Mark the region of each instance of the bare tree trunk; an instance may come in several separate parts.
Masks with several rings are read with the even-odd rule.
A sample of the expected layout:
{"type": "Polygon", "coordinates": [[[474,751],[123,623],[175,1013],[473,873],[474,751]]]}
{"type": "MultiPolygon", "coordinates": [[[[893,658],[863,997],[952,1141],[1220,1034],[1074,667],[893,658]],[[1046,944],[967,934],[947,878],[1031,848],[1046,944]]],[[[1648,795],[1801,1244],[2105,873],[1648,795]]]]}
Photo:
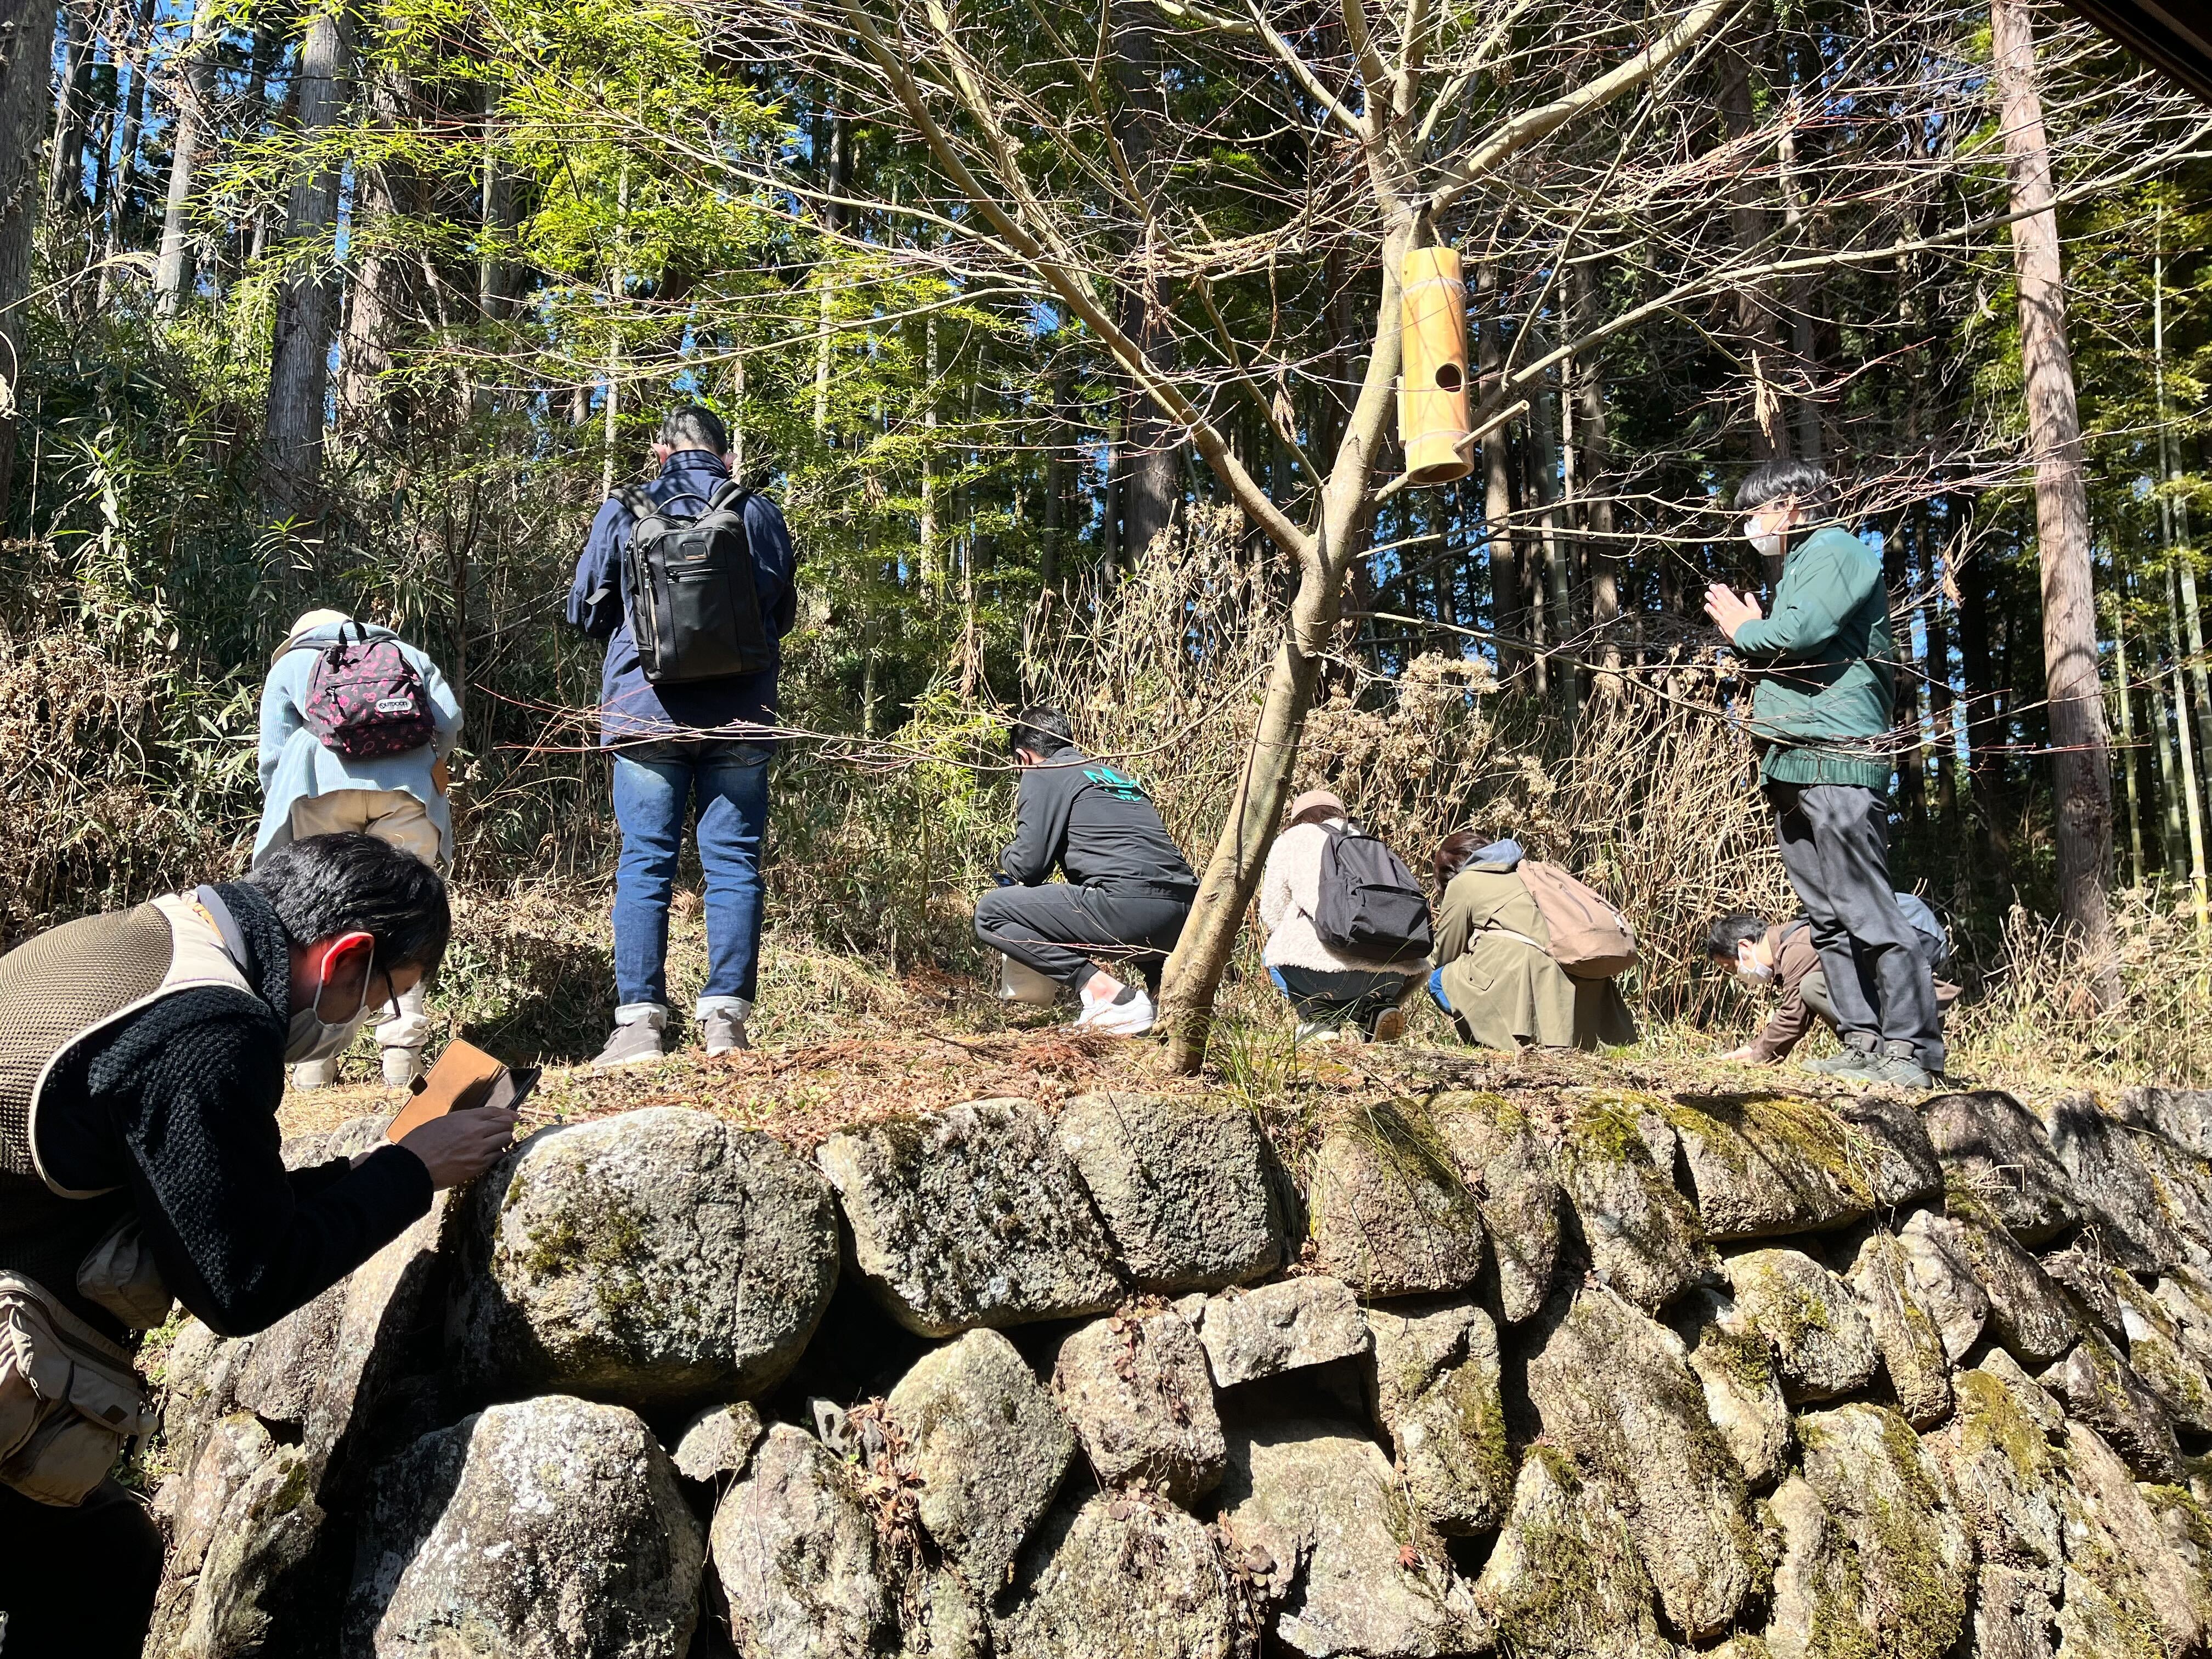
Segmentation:
{"type": "MultiPolygon", "coordinates": [[[[285,230],[286,252],[291,264],[278,291],[267,412],[264,490],[271,520],[301,521],[313,512],[319,487],[330,346],[333,331],[333,284],[319,266],[321,249],[304,250],[301,244],[320,241],[336,221],[339,177],[337,167],[321,164],[295,177],[288,201],[285,230]]],[[[337,119],[343,101],[349,64],[349,29],[343,0],[328,0],[308,18],[296,79],[297,131],[302,144],[313,144],[337,119]]]]}
{"type": "MultiPolygon", "coordinates": [[[[1522,582],[1521,550],[1511,525],[1510,452],[1510,423],[1501,423],[1481,440],[1485,485],[1485,533],[1488,549],[1494,628],[1500,636],[1515,636],[1523,632],[1525,613],[1520,599],[1522,582]]],[[[1477,268],[1479,362],[1482,385],[1487,392],[1497,389],[1504,359],[1503,324],[1498,299],[1499,280],[1495,260],[1484,260],[1477,268]]],[[[1526,663],[1526,653],[1501,641],[1497,647],[1500,684],[1510,680],[1516,666],[1526,663]]]]}
{"type": "Polygon", "coordinates": [[[1359,550],[1358,532],[1367,520],[1366,493],[1395,403],[1395,383],[1401,361],[1400,264],[1411,236],[1410,222],[1390,224],[1382,241],[1381,293],[1370,357],[1358,398],[1317,507],[1316,543],[1304,561],[1288,628],[1271,667],[1257,726],[1217,842],[1164,979],[1160,1018],[1169,1032],[1170,1063],[1178,1070],[1194,1073],[1203,1060],[1214,1000],[1234,940],[1255,892],[1288,796],[1303,724],[1338,622],[1338,595],[1345,572],[1359,550]]]}
{"type": "Polygon", "coordinates": [[[479,222],[483,240],[477,278],[477,310],[487,322],[504,317],[514,295],[514,266],[501,256],[516,225],[514,177],[500,161],[495,139],[497,91],[489,79],[481,91],[483,123],[479,186],[479,222]]]}
{"type": "MultiPolygon", "coordinates": [[[[1558,429],[1559,391],[1548,376],[1530,388],[1531,415],[1528,431],[1527,475],[1539,514],[1537,539],[1543,575],[1543,591],[1537,602],[1548,611],[1548,623],[1542,636],[1554,649],[1565,645],[1574,635],[1565,509],[1560,501],[1559,479],[1560,448],[1558,429]]],[[[1562,710],[1571,722],[1578,718],[1578,677],[1576,663],[1565,659],[1546,665],[1562,710]]]]}
{"type": "MultiPolygon", "coordinates": [[[[1611,701],[1620,696],[1621,655],[1616,624],[1620,612],[1618,555],[1613,539],[1615,525],[1607,474],[1609,441],[1603,372],[1596,347],[1580,354],[1573,365],[1588,558],[1590,578],[1592,629],[1601,642],[1601,664],[1607,672],[1595,681],[1601,700],[1611,701]]],[[[1571,280],[1578,319],[1585,325],[1594,319],[1589,268],[1578,264],[1571,269],[1571,280]]]]}
{"type": "Polygon", "coordinates": [[[2049,156],[2037,87],[2032,28],[2026,0],[1991,0],[1993,47],[2013,210],[2012,234],[2020,300],[2023,378],[2036,465],[2036,507],[2041,568],[2044,643],[2056,806],[2056,836],[2062,913],[2087,957],[2098,1002],[2107,1006],[2119,994],[2107,902],[2112,859],[2110,761],[2103,714],[2080,426],[2071,357],[2065,331],[2063,287],[2049,156]]]}
{"type": "Polygon", "coordinates": [[[2121,741],[2117,757],[2123,771],[2128,817],[2131,884],[2141,888],[2146,878],[2136,738],[2127,649],[2124,593],[2114,616],[2115,688],[2121,741]]]}
{"type": "MultiPolygon", "coordinates": [[[[1735,290],[1734,328],[1747,362],[1753,394],[1753,451],[1760,461],[1789,455],[1790,445],[1771,379],[1784,362],[1781,320],[1775,307],[1759,288],[1747,283],[1735,290]]],[[[1748,64],[1738,52],[1724,47],[1719,55],[1720,106],[1726,131],[1733,140],[1751,132],[1756,119],[1748,64]]],[[[1749,264],[1771,256],[1766,244],[1768,224],[1765,208],[1747,185],[1740,186],[1729,214],[1738,254],[1749,264]]]]}
{"type": "Polygon", "coordinates": [[[30,289],[33,234],[42,198],[40,140],[45,115],[57,9],[54,0],[0,0],[0,533],[5,533],[18,428],[11,411],[19,405],[23,374],[21,349],[27,329],[22,309],[30,289]]]}
{"type": "MultiPolygon", "coordinates": [[[[1174,425],[1141,386],[1131,380],[1123,390],[1121,558],[1132,569],[1148,554],[1154,538],[1167,526],[1182,496],[1183,458],[1174,425]]],[[[1158,150],[1164,112],[1155,12],[1150,0],[1118,0],[1111,7],[1115,83],[1120,94],[1112,116],[1111,132],[1138,186],[1149,193],[1158,190],[1164,161],[1158,150]]],[[[1150,233],[1141,247],[1131,250],[1131,265],[1121,281],[1121,326],[1161,370],[1172,371],[1177,356],[1150,233]]]]}
{"type": "Polygon", "coordinates": [[[93,52],[88,18],[81,6],[64,2],[64,20],[66,32],[46,185],[49,209],[58,211],[65,205],[82,205],[83,153],[90,97],[93,52]]]}
{"type": "MultiPolygon", "coordinates": [[[[374,441],[390,441],[402,420],[384,386],[419,266],[406,253],[390,251],[383,243],[392,221],[415,210],[416,184],[410,162],[399,155],[357,168],[350,222],[349,262],[355,269],[341,327],[337,408],[343,425],[374,441]]],[[[396,131],[402,118],[405,94],[387,70],[373,75],[362,90],[380,125],[396,131]]]]}
{"type": "MultiPolygon", "coordinates": [[[[1816,312],[1820,294],[1816,277],[1810,272],[1792,276],[1788,290],[1788,306],[1796,373],[1802,386],[1792,403],[1798,458],[1819,464],[1824,451],[1821,406],[1812,394],[1820,380],[1816,312]]],[[[1793,254],[1804,254],[1804,218],[1798,185],[1794,125],[1784,125],[1778,145],[1785,228],[1790,231],[1793,254]]]]}
{"type": "Polygon", "coordinates": [[[2147,668],[2146,678],[2150,695],[2154,748],[2160,784],[2161,873],[2170,878],[2185,866],[2179,764],[2163,686],[2163,677],[2154,655],[2147,668]]]}

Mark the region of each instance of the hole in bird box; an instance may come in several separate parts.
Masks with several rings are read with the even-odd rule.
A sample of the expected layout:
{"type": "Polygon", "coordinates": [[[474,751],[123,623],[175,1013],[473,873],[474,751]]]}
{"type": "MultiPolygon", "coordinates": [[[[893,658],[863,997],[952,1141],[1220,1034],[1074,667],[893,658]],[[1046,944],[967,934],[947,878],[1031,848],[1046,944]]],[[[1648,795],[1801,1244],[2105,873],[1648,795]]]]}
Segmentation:
{"type": "Polygon", "coordinates": [[[1435,384],[1439,390],[1448,392],[1456,392],[1461,390],[1462,380],[1462,370],[1456,363],[1446,362],[1437,365],[1435,373],[1435,384]]]}

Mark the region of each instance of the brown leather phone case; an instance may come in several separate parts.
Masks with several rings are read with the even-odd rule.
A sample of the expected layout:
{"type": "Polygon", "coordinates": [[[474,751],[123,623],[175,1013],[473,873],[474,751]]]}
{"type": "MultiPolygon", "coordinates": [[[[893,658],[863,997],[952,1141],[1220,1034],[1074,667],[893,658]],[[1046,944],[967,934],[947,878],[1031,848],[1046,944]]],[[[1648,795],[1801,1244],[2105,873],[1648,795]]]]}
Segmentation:
{"type": "Polygon", "coordinates": [[[395,1143],[423,1122],[456,1110],[468,1109],[489,1103],[496,1086],[507,1076],[507,1067],[487,1053],[462,1040],[455,1039],[447,1045],[411,1100],[400,1112],[386,1130],[387,1139],[395,1143]]]}

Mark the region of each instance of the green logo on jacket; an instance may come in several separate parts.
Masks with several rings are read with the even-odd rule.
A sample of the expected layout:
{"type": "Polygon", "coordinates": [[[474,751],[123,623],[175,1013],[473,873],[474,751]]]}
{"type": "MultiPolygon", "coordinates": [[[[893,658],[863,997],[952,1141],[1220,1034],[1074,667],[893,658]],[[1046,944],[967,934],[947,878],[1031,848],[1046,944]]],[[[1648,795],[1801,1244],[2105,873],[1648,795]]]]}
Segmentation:
{"type": "Polygon", "coordinates": [[[1126,803],[1141,803],[1148,799],[1141,785],[1134,779],[1109,766],[1085,769],[1083,775],[1089,781],[1106,790],[1115,799],[1126,803]]]}

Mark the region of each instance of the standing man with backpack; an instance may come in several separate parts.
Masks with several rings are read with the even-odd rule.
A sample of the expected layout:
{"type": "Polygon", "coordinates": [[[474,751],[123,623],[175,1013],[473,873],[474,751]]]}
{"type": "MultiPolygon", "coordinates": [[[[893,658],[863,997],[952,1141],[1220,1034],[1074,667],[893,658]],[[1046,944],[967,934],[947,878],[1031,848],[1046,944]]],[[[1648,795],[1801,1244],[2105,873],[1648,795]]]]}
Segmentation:
{"type": "Polygon", "coordinates": [[[1140,1036],[1152,1030],[1161,969],[1178,940],[1199,883],[1139,782],[1115,768],[1093,760],[1074,745],[1067,716],[1058,708],[1038,703],[1022,711],[1010,729],[1009,747],[1020,768],[1016,837],[1000,856],[1006,884],[980,896],[973,924],[979,941],[1060,985],[1080,1006],[1074,1024],[1121,1036],[1140,1036]],[[1145,974],[1145,988],[1123,984],[1101,961],[1133,963],[1145,974]],[[1049,880],[1056,866],[1066,880],[1049,880]]]}
{"type": "Polygon", "coordinates": [[[1331,1041],[1355,1030],[1371,1042],[1395,1042],[1404,1034],[1403,1003],[1426,973],[1432,941],[1429,907],[1413,875],[1388,847],[1351,823],[1343,799],[1328,789],[1304,792],[1291,804],[1288,825],[1270,848],[1259,891],[1260,918],[1267,933],[1261,959],[1272,981],[1293,1005],[1298,1041],[1331,1041]]]}
{"type": "MultiPolygon", "coordinates": [[[[253,849],[256,867],[276,848],[315,836],[346,831],[367,833],[441,872],[450,868],[454,853],[447,769],[464,723],[460,702],[434,661],[386,628],[357,622],[341,611],[323,608],[301,615],[274,655],[260,703],[258,761],[265,807],[253,849]]],[[[376,1027],[385,1083],[404,1087],[421,1074],[428,1026],[420,981],[397,999],[397,1011],[376,1027]]],[[[334,1048],[292,1066],[294,1087],[325,1087],[335,1080],[337,1054],[352,1041],[350,1030],[334,1048]]]]}
{"type": "Polygon", "coordinates": [[[709,968],[693,1012],[707,1053],[714,1055],[748,1047],[745,1025],[755,1003],[763,913],[760,862],[768,814],[768,769],[776,710],[780,642],[795,621],[795,554],[786,522],[774,503],[732,477],[724,423],[696,404],[667,414],[653,451],[660,469],[648,483],[623,490],[600,508],[578,562],[567,606],[568,621],[605,645],[600,742],[613,756],[613,803],[623,840],[614,906],[616,1025],[593,1066],[602,1070],[657,1060],[670,1015],[665,971],[669,907],[683,836],[696,804],[697,846],[704,874],[709,968]]]}
{"type": "Polygon", "coordinates": [[[1931,973],[1911,923],[1897,905],[1887,866],[1888,791],[1895,764],[1892,735],[1894,648],[1881,557],[1837,521],[1837,491],[1824,469],[1808,462],[1784,459],[1754,468],[1736,491],[1746,537],[1778,574],[1772,617],[1765,617],[1756,599],[1716,583],[1707,592],[1705,611],[1756,673],[1749,731],[1761,750],[1762,787],[1774,808],[1784,870],[1808,914],[1845,1050],[1839,1060],[1808,1063],[1840,1077],[1919,1091],[1933,1087],[1947,1057],[1931,973]]]}

